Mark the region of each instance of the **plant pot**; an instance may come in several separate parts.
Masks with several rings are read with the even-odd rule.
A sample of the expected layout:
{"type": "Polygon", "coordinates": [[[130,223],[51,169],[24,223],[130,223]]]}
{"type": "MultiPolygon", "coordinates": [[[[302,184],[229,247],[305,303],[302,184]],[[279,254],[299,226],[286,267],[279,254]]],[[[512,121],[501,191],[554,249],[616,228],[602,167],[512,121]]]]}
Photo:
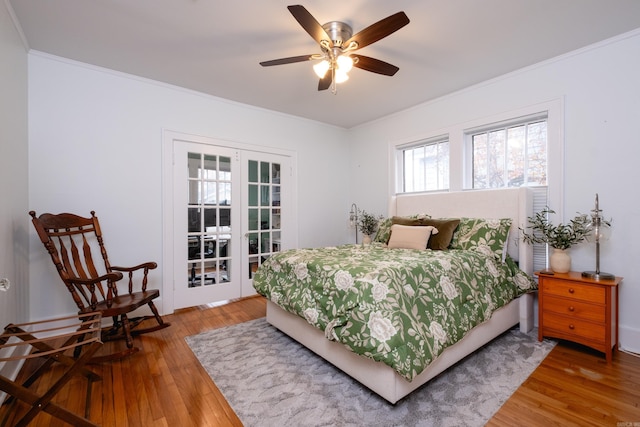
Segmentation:
{"type": "Polygon", "coordinates": [[[549,259],[550,265],[551,270],[556,273],[566,273],[570,271],[571,267],[571,258],[567,251],[568,250],[554,248],[552,253],[549,259]]]}
{"type": "Polygon", "coordinates": [[[365,234],[364,236],[363,234],[363,245],[370,245],[372,240],[370,235],[365,234]]]}

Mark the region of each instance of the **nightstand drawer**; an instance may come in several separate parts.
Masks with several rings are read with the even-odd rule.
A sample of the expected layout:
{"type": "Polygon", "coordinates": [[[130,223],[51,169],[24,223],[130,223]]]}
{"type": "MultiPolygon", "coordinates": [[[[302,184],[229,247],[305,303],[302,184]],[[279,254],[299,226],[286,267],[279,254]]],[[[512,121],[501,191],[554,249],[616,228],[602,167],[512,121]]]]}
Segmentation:
{"type": "Polygon", "coordinates": [[[589,320],[602,323],[606,322],[606,310],[604,305],[599,305],[588,303],[575,299],[562,298],[553,296],[544,295],[543,310],[545,313],[553,313],[565,315],[574,318],[589,320]]]}
{"type": "Polygon", "coordinates": [[[559,338],[567,337],[571,340],[571,337],[581,337],[591,342],[604,344],[605,340],[605,324],[595,323],[576,318],[572,318],[554,313],[545,312],[544,317],[544,328],[546,333],[548,330],[560,332],[559,338]]]}
{"type": "Polygon", "coordinates": [[[605,288],[598,286],[592,286],[564,280],[555,280],[551,278],[545,278],[542,285],[545,295],[553,295],[565,297],[583,301],[605,304],[605,288]]]}

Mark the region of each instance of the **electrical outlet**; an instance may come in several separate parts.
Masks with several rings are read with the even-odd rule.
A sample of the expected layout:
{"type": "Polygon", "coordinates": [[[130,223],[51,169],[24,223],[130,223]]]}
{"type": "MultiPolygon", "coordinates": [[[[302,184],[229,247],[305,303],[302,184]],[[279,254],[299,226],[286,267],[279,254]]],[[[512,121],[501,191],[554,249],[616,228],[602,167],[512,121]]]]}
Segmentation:
{"type": "Polygon", "coordinates": [[[8,278],[1,278],[0,281],[0,291],[7,291],[10,287],[10,282],[8,278]]]}

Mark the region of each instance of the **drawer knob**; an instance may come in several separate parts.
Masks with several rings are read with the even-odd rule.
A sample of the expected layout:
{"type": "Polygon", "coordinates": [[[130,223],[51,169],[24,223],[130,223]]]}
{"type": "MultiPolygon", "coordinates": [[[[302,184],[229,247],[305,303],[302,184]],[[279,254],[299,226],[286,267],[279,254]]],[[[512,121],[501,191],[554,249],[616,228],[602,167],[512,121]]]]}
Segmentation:
{"type": "Polygon", "coordinates": [[[567,309],[571,312],[574,312],[575,310],[576,309],[572,306],[571,306],[567,309]]]}
{"type": "Polygon", "coordinates": [[[575,326],[572,324],[570,324],[569,327],[569,329],[573,330],[574,328],[575,330],[575,326]]]}
{"type": "Polygon", "coordinates": [[[568,292],[572,294],[576,291],[572,288],[569,288],[568,292]]]}

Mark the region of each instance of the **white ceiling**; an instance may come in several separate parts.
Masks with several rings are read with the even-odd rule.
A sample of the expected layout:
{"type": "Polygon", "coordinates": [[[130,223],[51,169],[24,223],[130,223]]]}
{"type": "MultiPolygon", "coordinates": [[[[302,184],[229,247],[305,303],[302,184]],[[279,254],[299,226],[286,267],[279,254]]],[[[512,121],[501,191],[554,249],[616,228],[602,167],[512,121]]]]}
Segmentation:
{"type": "Polygon", "coordinates": [[[300,26],[285,7],[293,2],[278,0],[5,0],[13,11],[30,49],[176,85],[235,101],[307,118],[347,128],[396,112],[474,84],[635,29],[640,27],[640,0],[634,0],[330,0],[308,0],[302,3],[321,25],[329,21],[346,21],[356,32],[398,11],[404,11],[412,22],[390,36],[362,49],[361,53],[396,65],[401,69],[395,76],[389,77],[354,69],[348,82],[338,85],[338,94],[317,91],[318,80],[308,62],[261,68],[260,61],[321,52],[316,43],[300,26]]]}

